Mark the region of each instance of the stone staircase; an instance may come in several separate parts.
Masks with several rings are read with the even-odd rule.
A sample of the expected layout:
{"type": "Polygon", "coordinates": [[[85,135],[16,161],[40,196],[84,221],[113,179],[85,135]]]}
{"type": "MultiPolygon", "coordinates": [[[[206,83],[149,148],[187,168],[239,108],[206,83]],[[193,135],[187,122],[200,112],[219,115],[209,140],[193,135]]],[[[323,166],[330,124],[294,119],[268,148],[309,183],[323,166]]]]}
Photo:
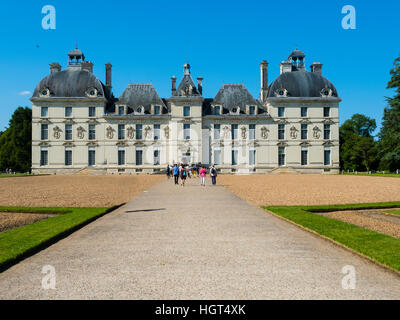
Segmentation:
{"type": "Polygon", "coordinates": [[[300,172],[299,172],[294,169],[290,167],[278,167],[274,169],[269,173],[272,174],[300,174],[300,172]]]}
{"type": "Polygon", "coordinates": [[[75,174],[84,175],[102,175],[106,174],[106,171],[103,169],[91,167],[85,167],[76,172],[75,174]]]}

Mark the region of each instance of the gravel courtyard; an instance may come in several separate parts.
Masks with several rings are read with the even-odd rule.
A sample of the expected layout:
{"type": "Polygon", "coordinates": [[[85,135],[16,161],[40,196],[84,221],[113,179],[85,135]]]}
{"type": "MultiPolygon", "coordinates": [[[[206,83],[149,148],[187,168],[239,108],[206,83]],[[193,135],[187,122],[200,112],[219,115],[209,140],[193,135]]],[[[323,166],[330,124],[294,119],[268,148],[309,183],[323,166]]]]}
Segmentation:
{"type": "Polygon", "coordinates": [[[308,205],[331,204],[362,203],[396,201],[400,201],[400,178],[386,177],[376,177],[345,175],[300,175],[283,174],[279,175],[218,175],[218,184],[222,185],[240,197],[258,206],[265,205],[308,205]]]}
{"type": "Polygon", "coordinates": [[[53,206],[58,207],[109,207],[130,201],[135,196],[139,194],[161,180],[165,179],[165,175],[140,175],[134,176],[112,175],[95,176],[85,175],[57,175],[53,176],[17,177],[0,179],[0,206],[16,206],[49,207],[53,206]]]}

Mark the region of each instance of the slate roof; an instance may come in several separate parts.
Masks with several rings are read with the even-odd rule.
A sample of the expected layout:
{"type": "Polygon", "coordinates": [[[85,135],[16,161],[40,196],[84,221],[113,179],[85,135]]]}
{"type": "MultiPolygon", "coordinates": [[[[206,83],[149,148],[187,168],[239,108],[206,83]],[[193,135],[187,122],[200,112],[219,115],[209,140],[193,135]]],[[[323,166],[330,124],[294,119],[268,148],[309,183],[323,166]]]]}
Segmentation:
{"type": "Polygon", "coordinates": [[[274,81],[272,83],[269,88],[268,97],[275,97],[275,92],[281,89],[286,89],[288,97],[321,97],[321,92],[324,88],[328,88],[332,90],[332,97],[338,97],[337,91],[335,87],[329,80],[322,76],[322,75],[304,70],[298,70],[300,71],[287,72],[283,73],[274,81]]]}
{"type": "Polygon", "coordinates": [[[163,113],[167,112],[167,108],[165,103],[159,96],[153,85],[150,83],[135,83],[129,85],[124,91],[118,100],[118,104],[124,104],[133,110],[136,110],[136,107],[143,106],[146,114],[151,112],[151,105],[158,105],[162,106],[163,113]]]}
{"type": "Polygon", "coordinates": [[[234,107],[240,107],[240,113],[246,113],[246,105],[252,105],[260,107],[259,111],[263,111],[260,102],[254,98],[243,84],[224,84],[220,89],[217,94],[213,100],[213,105],[220,105],[224,108],[224,113],[229,113],[234,107]]]}

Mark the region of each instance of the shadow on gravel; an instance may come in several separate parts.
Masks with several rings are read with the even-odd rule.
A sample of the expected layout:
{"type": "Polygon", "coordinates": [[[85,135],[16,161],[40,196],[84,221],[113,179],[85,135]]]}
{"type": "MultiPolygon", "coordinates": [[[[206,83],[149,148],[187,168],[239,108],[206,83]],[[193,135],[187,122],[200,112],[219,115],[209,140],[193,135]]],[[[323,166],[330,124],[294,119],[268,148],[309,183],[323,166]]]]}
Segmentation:
{"type": "Polygon", "coordinates": [[[134,210],[124,211],[127,213],[144,212],[146,212],[159,211],[166,210],[166,208],[160,208],[156,209],[144,209],[134,210]]]}

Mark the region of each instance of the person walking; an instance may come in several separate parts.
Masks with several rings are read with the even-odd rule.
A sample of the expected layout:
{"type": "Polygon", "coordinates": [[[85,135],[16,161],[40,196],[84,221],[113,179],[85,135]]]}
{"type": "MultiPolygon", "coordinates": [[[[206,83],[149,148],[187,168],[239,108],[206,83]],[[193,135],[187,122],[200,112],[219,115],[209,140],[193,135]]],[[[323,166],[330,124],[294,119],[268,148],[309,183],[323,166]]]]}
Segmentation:
{"type": "Polygon", "coordinates": [[[207,171],[204,167],[203,165],[200,170],[201,184],[203,186],[205,186],[205,179],[207,172],[207,171]]]}
{"type": "Polygon", "coordinates": [[[185,184],[185,183],[187,176],[187,170],[185,166],[182,166],[180,171],[181,185],[184,186],[185,184]]]}
{"type": "Polygon", "coordinates": [[[171,168],[169,164],[168,163],[166,170],[166,174],[168,179],[170,179],[171,173],[171,168]]]}
{"type": "Polygon", "coordinates": [[[212,185],[216,185],[217,170],[216,169],[214,166],[213,164],[210,170],[210,174],[212,181],[212,185]]]}
{"type": "Polygon", "coordinates": [[[179,183],[179,168],[177,164],[174,164],[173,170],[174,180],[175,185],[178,185],[179,183]]]}

